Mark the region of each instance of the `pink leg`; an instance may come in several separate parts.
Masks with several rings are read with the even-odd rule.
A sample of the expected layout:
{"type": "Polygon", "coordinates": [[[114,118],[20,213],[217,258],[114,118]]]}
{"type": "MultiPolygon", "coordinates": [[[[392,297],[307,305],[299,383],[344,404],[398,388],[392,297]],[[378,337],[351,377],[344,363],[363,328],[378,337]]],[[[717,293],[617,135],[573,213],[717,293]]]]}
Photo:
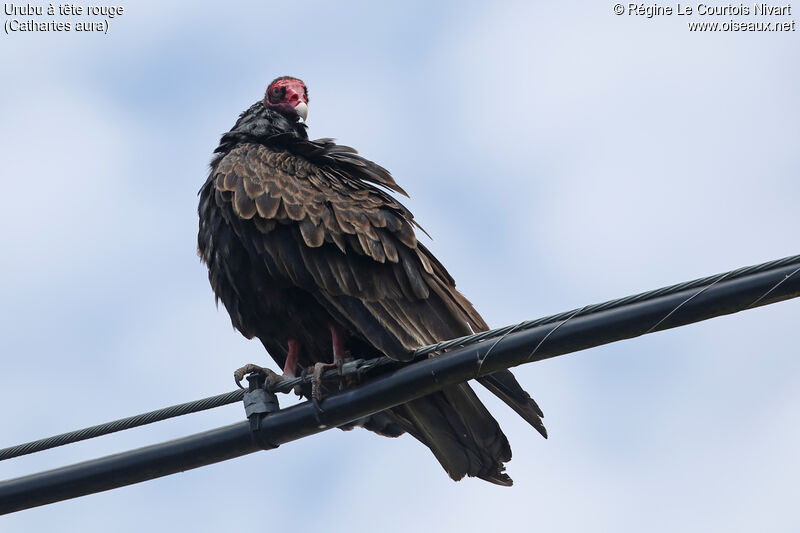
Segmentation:
{"type": "Polygon", "coordinates": [[[344,360],[344,345],[342,340],[338,333],[338,329],[334,324],[330,324],[329,327],[331,333],[333,354],[333,363],[337,364],[344,360]]]}
{"type": "MultiPolygon", "coordinates": [[[[282,376],[277,375],[274,371],[254,364],[245,365],[234,372],[234,378],[237,385],[242,389],[241,381],[246,375],[258,372],[265,374],[270,385],[273,386],[285,378],[295,378],[300,351],[300,343],[294,339],[288,339],[288,355],[284,367],[282,376]]],[[[297,394],[300,394],[299,389],[296,389],[297,394]]]]}
{"type": "Polygon", "coordinates": [[[312,376],[312,397],[318,401],[322,399],[321,386],[322,388],[322,375],[325,370],[329,368],[337,368],[341,369],[345,356],[344,344],[337,327],[333,324],[329,324],[329,328],[331,335],[331,339],[333,355],[333,363],[325,363],[319,362],[314,365],[312,376]]]}
{"type": "Polygon", "coordinates": [[[296,367],[298,362],[300,349],[299,344],[295,339],[288,339],[288,355],[283,370],[283,376],[292,378],[296,377],[296,367]]]}

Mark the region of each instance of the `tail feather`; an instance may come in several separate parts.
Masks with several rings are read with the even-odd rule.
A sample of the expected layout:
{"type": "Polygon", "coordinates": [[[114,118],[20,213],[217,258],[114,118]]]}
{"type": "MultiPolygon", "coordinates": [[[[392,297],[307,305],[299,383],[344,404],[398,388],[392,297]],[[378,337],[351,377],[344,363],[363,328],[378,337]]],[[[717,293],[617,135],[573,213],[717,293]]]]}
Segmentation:
{"type": "Polygon", "coordinates": [[[547,431],[541,419],[545,416],[538,405],[521,386],[509,370],[502,370],[477,379],[479,383],[503,401],[539,432],[544,438],[548,437],[547,431]]]}
{"type": "Polygon", "coordinates": [[[441,391],[407,403],[390,410],[400,426],[431,449],[437,459],[452,479],[459,480],[466,476],[478,477],[499,485],[509,486],[513,483],[510,477],[504,473],[504,463],[511,459],[510,445],[498,424],[466,383],[445,388],[441,391]]]}

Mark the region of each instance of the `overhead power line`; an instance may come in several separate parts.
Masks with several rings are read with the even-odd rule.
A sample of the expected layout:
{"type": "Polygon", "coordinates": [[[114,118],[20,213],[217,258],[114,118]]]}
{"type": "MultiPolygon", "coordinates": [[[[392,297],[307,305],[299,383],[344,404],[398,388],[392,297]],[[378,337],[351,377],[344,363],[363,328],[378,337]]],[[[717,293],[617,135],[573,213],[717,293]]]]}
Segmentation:
{"type": "Polygon", "coordinates": [[[184,415],[203,411],[241,401],[244,393],[243,389],[230,392],[194,401],[183,403],[101,424],[6,448],[0,450],[0,461],[38,452],[57,447],[157,422],[184,415]]]}
{"type": "MultiPolygon", "coordinates": [[[[800,296],[800,255],[779,260],[579,309],[497,330],[480,342],[473,336],[452,341],[462,346],[435,358],[426,358],[404,366],[387,375],[368,380],[357,388],[330,395],[317,404],[306,402],[262,416],[254,414],[250,420],[172,441],[2,482],[0,486],[0,515],[11,512],[144,481],[270,448],[344,424],[436,391],[443,387],[507,368],[752,308],[800,296]]],[[[383,358],[355,363],[354,367],[382,364],[383,358]]],[[[437,351],[451,346],[440,344],[425,349],[437,351]]],[[[285,380],[278,385],[285,389],[292,381],[285,380]]]]}
{"type": "MultiPolygon", "coordinates": [[[[500,337],[514,331],[521,331],[545,324],[551,324],[578,314],[583,315],[644,301],[690,289],[701,289],[724,280],[734,280],[742,277],[769,271],[800,262],[800,255],[772,261],[649,291],[533,320],[523,322],[422,347],[414,352],[416,358],[421,358],[433,353],[489,339],[500,337]]],[[[6,448],[0,450],[1,461],[153,423],[234,403],[242,400],[244,390],[235,390],[230,392],[156,410],[6,448]]],[[[367,360],[359,359],[345,364],[342,373],[332,369],[325,374],[326,379],[356,373],[363,374],[376,367],[396,363],[389,358],[385,356],[367,360]]],[[[281,381],[270,389],[275,392],[289,392],[295,385],[309,381],[311,377],[300,377],[281,381]]]]}

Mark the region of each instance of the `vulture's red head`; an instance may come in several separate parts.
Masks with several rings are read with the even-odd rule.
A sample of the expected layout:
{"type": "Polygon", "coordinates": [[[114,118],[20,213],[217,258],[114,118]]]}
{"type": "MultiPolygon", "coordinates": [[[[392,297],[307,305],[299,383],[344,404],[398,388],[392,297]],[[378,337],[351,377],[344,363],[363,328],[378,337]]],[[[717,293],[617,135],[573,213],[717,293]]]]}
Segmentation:
{"type": "Polygon", "coordinates": [[[308,91],[304,82],[296,78],[286,76],[282,76],[271,82],[267,89],[264,100],[264,105],[268,108],[280,113],[290,119],[296,121],[302,118],[305,122],[308,112],[308,91]]]}

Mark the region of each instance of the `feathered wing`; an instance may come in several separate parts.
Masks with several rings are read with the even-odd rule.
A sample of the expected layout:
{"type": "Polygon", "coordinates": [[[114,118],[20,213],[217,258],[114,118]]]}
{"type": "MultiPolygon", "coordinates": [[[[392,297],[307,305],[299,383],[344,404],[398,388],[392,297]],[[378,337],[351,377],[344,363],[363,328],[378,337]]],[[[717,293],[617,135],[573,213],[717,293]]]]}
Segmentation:
{"type": "MultiPolygon", "coordinates": [[[[349,334],[396,360],[408,360],[415,348],[488,328],[471,304],[455,288],[454,281],[432,254],[416,239],[412,214],[385,192],[364,182],[371,182],[402,193],[387,171],[355,154],[353,150],[324,140],[303,142],[282,150],[255,143],[240,144],[213,163],[211,175],[201,194],[216,203],[219,211],[253,258],[257,257],[274,282],[301,289],[315,299],[349,334]]],[[[511,457],[510,447],[498,424],[467,384],[460,384],[386,412],[380,427],[392,427],[385,434],[396,434],[398,425],[429,446],[452,478],[475,475],[499,484],[511,484],[501,465],[511,457]]],[[[545,435],[540,410],[507,370],[478,380],[545,435]]]]}
{"type": "Polygon", "coordinates": [[[392,358],[407,361],[412,350],[425,344],[485,329],[486,325],[469,303],[454,288],[452,280],[443,267],[416,239],[411,213],[387,194],[350,177],[348,165],[316,165],[287,151],[275,151],[258,144],[244,144],[234,149],[219,162],[212,176],[218,203],[223,205],[240,233],[239,237],[263,260],[264,266],[273,278],[307,291],[336,318],[371,345],[392,358]]]}

